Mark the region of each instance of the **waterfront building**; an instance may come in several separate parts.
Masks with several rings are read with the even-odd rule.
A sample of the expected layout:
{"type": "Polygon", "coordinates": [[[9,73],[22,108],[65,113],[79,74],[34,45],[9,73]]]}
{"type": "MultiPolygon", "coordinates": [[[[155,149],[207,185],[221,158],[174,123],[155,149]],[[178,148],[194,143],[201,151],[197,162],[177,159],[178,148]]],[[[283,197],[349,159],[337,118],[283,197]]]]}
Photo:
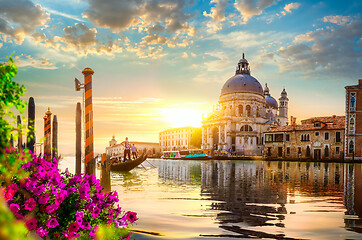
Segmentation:
{"type": "MultiPolygon", "coordinates": [[[[161,151],[160,144],[158,143],[146,142],[142,142],[132,141],[131,144],[134,144],[137,150],[138,156],[139,156],[143,153],[147,153],[149,157],[160,157],[161,155],[161,151]]],[[[115,138],[115,136],[114,135],[110,141],[109,140],[109,145],[106,149],[106,154],[110,156],[119,156],[123,157],[124,151],[124,141],[118,144],[115,138]]]]}
{"type": "Polygon", "coordinates": [[[193,133],[195,129],[196,128],[188,126],[186,127],[174,128],[166,130],[163,131],[159,133],[159,141],[161,148],[162,151],[166,151],[179,150],[188,149],[192,148],[190,144],[191,138],[193,133]]]}
{"type": "Polygon", "coordinates": [[[344,138],[345,116],[334,116],[322,117],[318,117],[302,120],[300,125],[296,125],[296,119],[291,116],[291,124],[285,126],[272,128],[264,133],[265,146],[264,151],[264,155],[268,158],[306,159],[323,160],[339,160],[343,159],[344,143],[344,138]]]}
{"type": "Polygon", "coordinates": [[[346,132],[345,143],[346,148],[345,155],[345,160],[362,160],[362,79],[359,79],[358,85],[347,86],[345,87],[346,91],[346,109],[345,124],[346,122],[345,128],[346,132]]]}
{"type": "Polygon", "coordinates": [[[263,133],[271,128],[271,126],[286,126],[288,119],[288,101],[287,93],[284,88],[278,102],[270,94],[267,84],[266,83],[264,90],[258,80],[251,76],[249,64],[243,53],[243,58],[238,62],[235,75],[226,81],[221,90],[221,94],[216,108],[202,120],[202,149],[224,150],[231,151],[240,155],[262,155],[263,145],[263,133]]]}

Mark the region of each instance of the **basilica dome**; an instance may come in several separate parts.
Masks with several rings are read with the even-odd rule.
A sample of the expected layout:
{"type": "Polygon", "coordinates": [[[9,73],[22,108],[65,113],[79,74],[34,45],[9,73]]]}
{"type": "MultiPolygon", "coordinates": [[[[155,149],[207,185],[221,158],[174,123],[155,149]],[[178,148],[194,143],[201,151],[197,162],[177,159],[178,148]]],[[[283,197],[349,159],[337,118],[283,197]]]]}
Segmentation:
{"type": "Polygon", "coordinates": [[[226,81],[224,85],[221,90],[221,95],[232,93],[254,93],[258,94],[263,95],[263,89],[260,83],[253,77],[249,75],[243,74],[237,74],[226,81]]]}
{"type": "Polygon", "coordinates": [[[265,99],[267,103],[268,106],[274,109],[278,109],[278,104],[276,100],[271,96],[269,95],[270,96],[266,96],[265,99]]]}

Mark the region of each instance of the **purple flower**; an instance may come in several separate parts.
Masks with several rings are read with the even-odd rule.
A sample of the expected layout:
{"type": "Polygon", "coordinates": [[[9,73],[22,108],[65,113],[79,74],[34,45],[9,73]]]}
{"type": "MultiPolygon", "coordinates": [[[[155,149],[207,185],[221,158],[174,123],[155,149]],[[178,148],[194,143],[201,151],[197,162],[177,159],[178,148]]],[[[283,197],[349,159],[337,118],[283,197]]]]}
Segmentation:
{"type": "Polygon", "coordinates": [[[48,232],[45,228],[44,230],[43,227],[39,227],[36,231],[36,232],[40,237],[44,237],[47,236],[48,232]]]}
{"type": "Polygon", "coordinates": [[[137,220],[137,213],[129,211],[125,213],[125,218],[131,223],[132,223],[137,220]]]}
{"type": "Polygon", "coordinates": [[[120,218],[116,220],[115,223],[116,227],[119,228],[123,228],[127,226],[127,221],[126,221],[123,219],[120,218]]]}
{"type": "Polygon", "coordinates": [[[47,224],[46,222],[46,226],[50,228],[54,228],[59,225],[58,220],[57,222],[56,218],[51,218],[53,219],[48,219],[47,224]]]}
{"type": "Polygon", "coordinates": [[[70,233],[73,232],[75,232],[79,230],[79,226],[77,222],[72,222],[74,223],[71,223],[68,229],[70,233]]]}
{"type": "Polygon", "coordinates": [[[36,187],[33,192],[34,194],[38,196],[42,194],[46,189],[45,189],[44,185],[39,185],[41,186],[36,187]]]}
{"type": "Polygon", "coordinates": [[[75,187],[71,187],[67,189],[67,195],[71,194],[71,193],[75,192],[76,188],[75,187]]]}
{"type": "Polygon", "coordinates": [[[46,204],[50,198],[49,194],[47,193],[42,195],[41,195],[38,200],[39,204],[46,204]]]}
{"type": "Polygon", "coordinates": [[[55,204],[50,204],[52,205],[48,205],[46,208],[46,212],[48,213],[52,213],[56,211],[57,210],[59,206],[55,204]]]}
{"type": "Polygon", "coordinates": [[[81,199],[89,198],[89,196],[88,192],[89,188],[86,186],[81,186],[79,189],[79,195],[81,199]]]}
{"type": "Polygon", "coordinates": [[[90,232],[89,235],[93,237],[96,235],[96,232],[99,227],[97,224],[94,228],[93,226],[93,228],[90,232]]]}
{"type": "Polygon", "coordinates": [[[28,230],[29,231],[30,231],[36,228],[37,226],[37,220],[34,218],[30,219],[28,219],[25,224],[28,230]]]}
{"type": "Polygon", "coordinates": [[[89,222],[84,222],[81,227],[82,229],[86,230],[90,230],[91,228],[91,226],[89,222]]]}
{"type": "Polygon", "coordinates": [[[25,210],[31,211],[35,208],[36,204],[36,200],[35,202],[34,198],[31,198],[26,201],[25,202],[25,210]]]}
{"type": "Polygon", "coordinates": [[[29,191],[34,191],[36,185],[36,181],[29,180],[26,184],[26,189],[29,191]]]}
{"type": "Polygon", "coordinates": [[[18,204],[11,203],[9,207],[9,208],[15,215],[20,209],[20,208],[18,204]]]}
{"type": "Polygon", "coordinates": [[[84,211],[79,212],[75,213],[75,216],[81,218],[85,217],[84,216],[84,211]]]}
{"type": "Polygon", "coordinates": [[[95,207],[92,213],[93,218],[95,218],[95,219],[99,217],[99,214],[101,210],[97,207],[95,207]]]}
{"type": "Polygon", "coordinates": [[[76,222],[77,222],[79,226],[81,226],[83,221],[83,218],[77,217],[76,218],[76,222]]]}

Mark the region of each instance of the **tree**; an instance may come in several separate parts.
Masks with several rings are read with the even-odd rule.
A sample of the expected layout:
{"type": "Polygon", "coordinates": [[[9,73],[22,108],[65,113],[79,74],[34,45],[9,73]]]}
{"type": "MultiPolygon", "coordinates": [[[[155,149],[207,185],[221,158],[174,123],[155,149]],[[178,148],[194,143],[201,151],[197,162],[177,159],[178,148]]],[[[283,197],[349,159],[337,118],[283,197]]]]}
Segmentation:
{"type": "Polygon", "coordinates": [[[190,144],[192,146],[196,148],[201,148],[202,140],[202,128],[196,128],[193,132],[191,137],[190,144]]]}

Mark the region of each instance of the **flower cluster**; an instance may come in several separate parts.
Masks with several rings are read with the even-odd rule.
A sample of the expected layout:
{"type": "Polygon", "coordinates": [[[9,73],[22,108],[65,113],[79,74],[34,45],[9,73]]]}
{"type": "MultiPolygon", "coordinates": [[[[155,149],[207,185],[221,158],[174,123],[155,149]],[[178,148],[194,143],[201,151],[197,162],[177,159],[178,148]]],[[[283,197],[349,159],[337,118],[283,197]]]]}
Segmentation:
{"type": "Polygon", "coordinates": [[[29,177],[18,179],[14,179],[13,183],[6,187],[5,191],[5,195],[9,208],[17,218],[25,220],[27,229],[35,231],[39,236],[43,238],[47,237],[61,239],[72,239],[85,236],[95,238],[97,230],[101,224],[107,223],[118,228],[124,228],[138,219],[136,213],[128,211],[124,214],[119,206],[115,207],[116,202],[118,202],[118,196],[117,192],[104,193],[98,179],[93,175],[73,175],[66,171],[61,173],[58,169],[58,164],[55,158],[52,162],[39,157],[33,156],[33,160],[23,165],[22,168],[29,173],[29,177]]]}

